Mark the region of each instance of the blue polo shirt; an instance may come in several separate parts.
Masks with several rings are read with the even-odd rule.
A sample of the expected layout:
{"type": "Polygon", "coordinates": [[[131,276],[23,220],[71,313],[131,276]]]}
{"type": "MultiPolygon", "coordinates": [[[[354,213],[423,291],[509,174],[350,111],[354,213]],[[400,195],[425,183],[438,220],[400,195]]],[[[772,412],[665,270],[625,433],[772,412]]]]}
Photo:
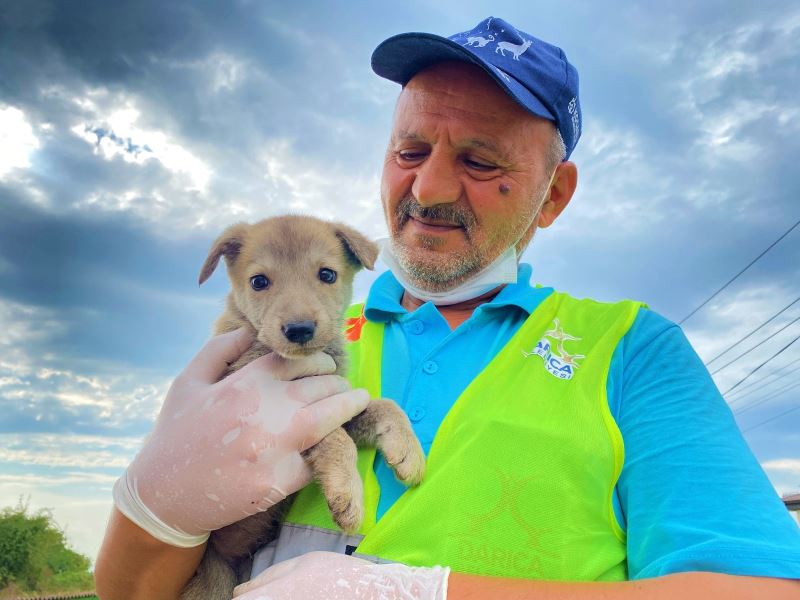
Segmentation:
{"type": "MultiPolygon", "coordinates": [[[[625,460],[613,499],[615,516],[627,534],[629,578],[636,579],[688,571],[708,571],[739,575],[800,578],[800,532],[741,435],[732,414],[703,365],[678,326],[650,310],[642,309],[613,354],[607,385],[608,404],[624,439],[625,460]]],[[[403,288],[388,270],[372,286],[365,306],[366,319],[385,323],[382,364],[382,395],[396,401],[406,412],[426,454],[445,415],[466,386],[498,353],[537,306],[553,292],[552,288],[530,286],[531,266],[520,264],[517,283],[508,285],[491,301],[479,306],[467,321],[453,331],[434,305],[428,302],[410,314],[400,304],[403,288]]],[[[381,488],[378,515],[379,519],[405,490],[382,458],[377,459],[375,468],[381,488]]]]}

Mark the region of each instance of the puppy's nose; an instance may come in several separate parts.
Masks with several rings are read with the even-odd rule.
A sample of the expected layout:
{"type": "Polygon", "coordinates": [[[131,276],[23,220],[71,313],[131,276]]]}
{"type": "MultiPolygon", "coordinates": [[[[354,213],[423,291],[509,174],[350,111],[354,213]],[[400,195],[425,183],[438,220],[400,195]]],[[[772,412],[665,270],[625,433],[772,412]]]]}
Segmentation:
{"type": "Polygon", "coordinates": [[[314,336],[315,328],[314,322],[306,320],[306,321],[293,322],[282,325],[282,329],[283,333],[288,340],[294,343],[303,343],[308,341],[314,336]]]}

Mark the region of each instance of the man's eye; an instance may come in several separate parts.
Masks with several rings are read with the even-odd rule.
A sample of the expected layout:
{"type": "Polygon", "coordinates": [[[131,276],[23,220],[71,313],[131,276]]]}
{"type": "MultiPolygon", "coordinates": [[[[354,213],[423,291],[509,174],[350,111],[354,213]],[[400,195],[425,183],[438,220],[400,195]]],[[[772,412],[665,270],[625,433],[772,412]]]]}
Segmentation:
{"type": "Polygon", "coordinates": [[[471,159],[465,159],[464,162],[469,168],[477,170],[486,172],[494,170],[498,168],[496,165],[486,163],[478,161],[471,159]]]}
{"type": "Polygon", "coordinates": [[[251,277],[250,282],[252,289],[256,291],[261,291],[267,288],[270,284],[270,280],[266,276],[259,274],[251,277]]]}
{"type": "Polygon", "coordinates": [[[396,154],[401,161],[410,162],[421,160],[427,156],[427,152],[421,151],[400,151],[396,154]]]}

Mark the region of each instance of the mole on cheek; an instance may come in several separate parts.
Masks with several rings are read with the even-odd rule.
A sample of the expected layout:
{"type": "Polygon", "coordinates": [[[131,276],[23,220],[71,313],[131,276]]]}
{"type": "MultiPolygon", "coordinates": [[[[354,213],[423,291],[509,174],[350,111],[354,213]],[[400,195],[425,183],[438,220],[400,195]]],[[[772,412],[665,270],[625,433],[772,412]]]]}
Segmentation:
{"type": "Polygon", "coordinates": [[[500,193],[503,194],[507,194],[509,193],[511,188],[508,184],[502,183],[501,183],[498,188],[500,193]]]}

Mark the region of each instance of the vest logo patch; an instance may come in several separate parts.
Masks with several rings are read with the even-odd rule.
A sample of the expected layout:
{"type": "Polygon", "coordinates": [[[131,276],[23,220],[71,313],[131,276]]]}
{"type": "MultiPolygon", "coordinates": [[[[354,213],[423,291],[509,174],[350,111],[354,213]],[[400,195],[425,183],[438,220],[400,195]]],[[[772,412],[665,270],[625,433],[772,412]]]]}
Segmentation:
{"type": "Polygon", "coordinates": [[[578,354],[571,355],[567,353],[563,346],[566,341],[578,341],[582,339],[566,333],[560,325],[558,318],[555,318],[551,329],[547,331],[530,352],[522,351],[522,355],[526,358],[536,355],[542,358],[546,370],[552,375],[563,380],[572,379],[575,371],[579,366],[577,361],[586,356],[578,354]]]}

